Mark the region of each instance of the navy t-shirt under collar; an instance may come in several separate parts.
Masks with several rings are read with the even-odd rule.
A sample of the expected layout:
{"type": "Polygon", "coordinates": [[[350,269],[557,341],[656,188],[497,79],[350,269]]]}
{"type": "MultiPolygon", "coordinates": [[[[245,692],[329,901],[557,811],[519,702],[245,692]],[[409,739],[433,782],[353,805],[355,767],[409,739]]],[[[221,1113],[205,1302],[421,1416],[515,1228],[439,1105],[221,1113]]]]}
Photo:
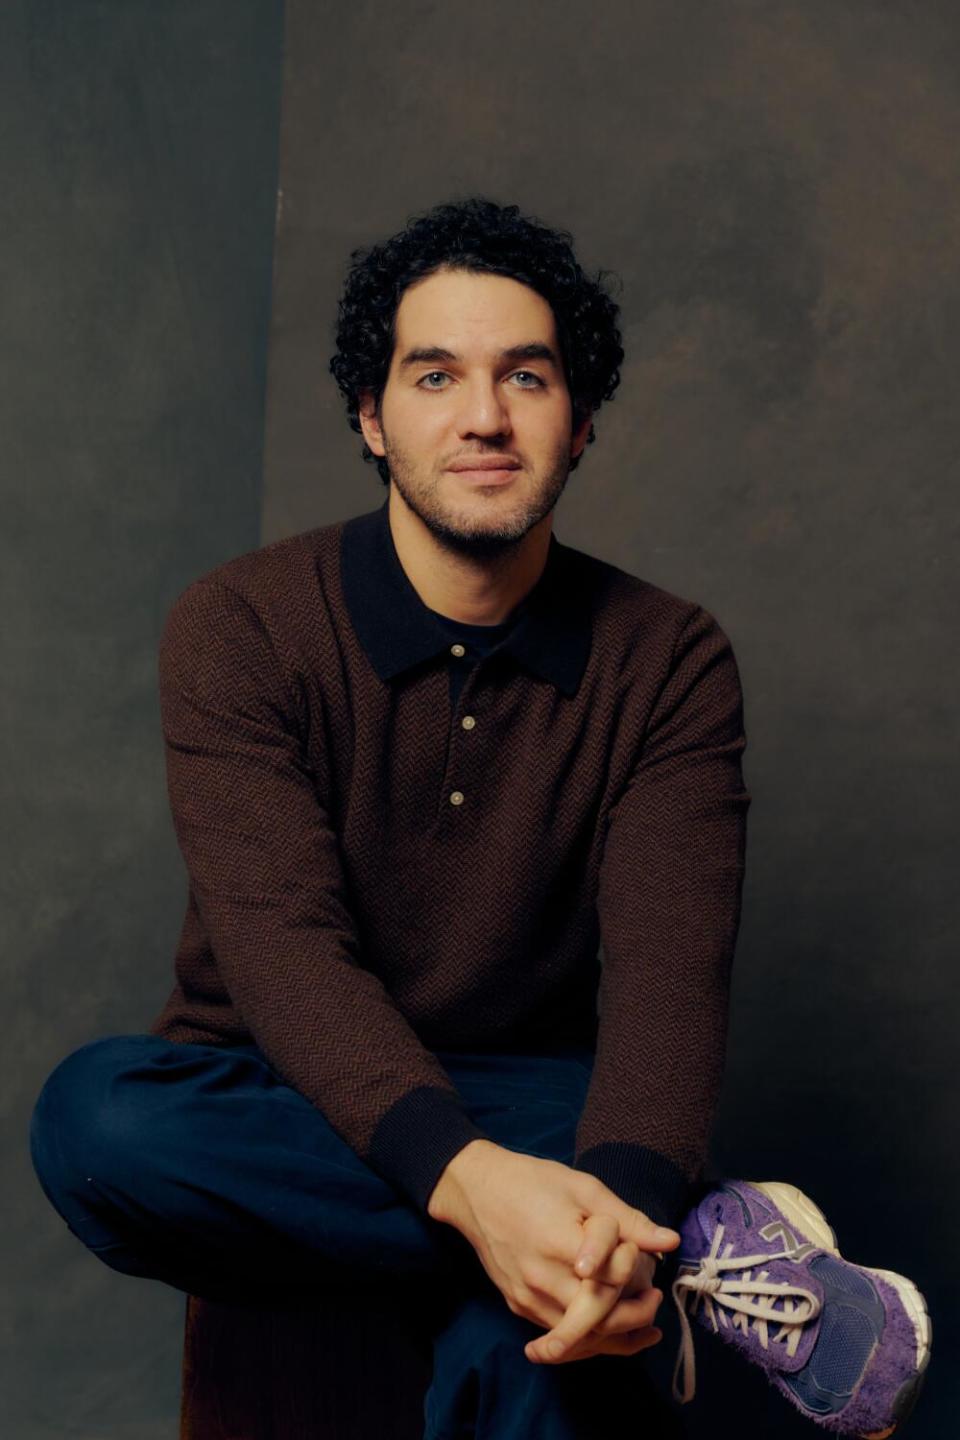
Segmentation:
{"type": "Polygon", "coordinates": [[[566,695],[575,695],[591,648],[590,604],[581,587],[576,553],[551,534],[547,559],[539,580],[506,620],[497,626],[473,626],[443,616],[425,605],[402,566],[393,543],[386,499],[377,510],[351,518],[344,524],[341,541],[341,584],[353,627],[380,679],[389,680],[409,667],[437,657],[460,639],[468,651],[456,668],[462,674],[484,654],[500,647],[533,673],[556,684],[566,695]]]}

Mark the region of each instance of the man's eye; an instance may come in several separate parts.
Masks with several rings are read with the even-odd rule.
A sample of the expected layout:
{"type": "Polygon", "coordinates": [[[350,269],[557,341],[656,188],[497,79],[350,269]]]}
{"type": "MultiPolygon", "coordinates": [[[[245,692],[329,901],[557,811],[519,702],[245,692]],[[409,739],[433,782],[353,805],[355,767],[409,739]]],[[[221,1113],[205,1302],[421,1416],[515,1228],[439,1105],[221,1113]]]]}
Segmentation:
{"type": "MultiPolygon", "coordinates": [[[[525,376],[533,382],[533,386],[526,384],[520,388],[533,388],[542,387],[544,382],[533,372],[523,370],[514,373],[513,378],[520,376],[525,376]]],[[[423,386],[425,382],[430,381],[437,377],[441,379],[447,378],[445,372],[433,371],[424,375],[418,383],[423,386]]],[[[432,384],[427,384],[424,388],[431,389],[444,388],[432,384]]]]}

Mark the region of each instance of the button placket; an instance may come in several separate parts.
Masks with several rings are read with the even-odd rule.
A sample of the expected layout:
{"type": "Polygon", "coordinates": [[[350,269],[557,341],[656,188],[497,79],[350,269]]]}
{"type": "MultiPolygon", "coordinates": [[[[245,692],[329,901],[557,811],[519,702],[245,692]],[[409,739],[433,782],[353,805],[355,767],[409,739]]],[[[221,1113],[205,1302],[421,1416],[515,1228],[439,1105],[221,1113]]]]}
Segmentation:
{"type": "MultiPolygon", "coordinates": [[[[462,789],[452,789],[447,796],[448,804],[457,807],[461,806],[466,800],[466,795],[462,789]]],[[[467,714],[460,717],[460,731],[471,731],[477,726],[477,717],[472,714],[467,714]]],[[[459,659],[467,654],[465,646],[458,642],[450,645],[450,653],[459,659]]],[[[463,688],[467,687],[473,679],[473,675],[468,675],[463,688]]],[[[448,767],[451,761],[450,749],[448,745],[448,767]]],[[[451,743],[456,732],[456,727],[451,734],[451,743]]],[[[475,666],[474,672],[479,667],[475,666]]],[[[463,692],[461,688],[461,699],[463,692]]]]}

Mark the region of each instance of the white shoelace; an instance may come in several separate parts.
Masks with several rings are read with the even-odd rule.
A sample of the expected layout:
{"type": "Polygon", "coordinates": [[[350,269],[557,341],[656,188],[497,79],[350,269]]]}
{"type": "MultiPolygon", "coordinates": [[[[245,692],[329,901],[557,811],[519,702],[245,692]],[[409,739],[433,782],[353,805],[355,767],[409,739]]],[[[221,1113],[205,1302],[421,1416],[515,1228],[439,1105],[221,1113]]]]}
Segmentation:
{"type": "Polygon", "coordinates": [[[776,1342],[785,1342],[788,1356],[794,1356],[799,1344],[803,1326],[821,1311],[821,1301],[810,1289],[768,1280],[769,1271],[761,1268],[756,1280],[751,1281],[751,1270],[779,1258],[792,1258],[795,1252],[789,1249],[751,1256],[732,1256],[733,1242],[728,1242],[721,1257],[720,1252],[724,1227],[718,1223],[709,1254],[701,1258],[699,1271],[677,1275],[671,1287],[680,1319],[681,1341],[673,1376],[673,1395],[683,1405],[693,1398],[695,1390],[695,1367],[693,1338],[687,1308],[693,1313],[701,1299],[716,1333],[720,1326],[738,1328],[746,1335],[752,1322],[764,1350],[768,1348],[768,1322],[780,1322],[780,1328],[771,1338],[776,1342]],[[724,1277],[720,1271],[743,1271],[743,1278],[724,1277]],[[683,1389],[679,1391],[676,1379],[683,1363],[683,1389]],[[743,1296],[770,1297],[766,1299],[744,1300],[743,1296]],[[782,1308],[775,1308],[774,1299],[782,1300],[782,1308]],[[720,1306],[734,1313],[731,1319],[720,1306]]]}

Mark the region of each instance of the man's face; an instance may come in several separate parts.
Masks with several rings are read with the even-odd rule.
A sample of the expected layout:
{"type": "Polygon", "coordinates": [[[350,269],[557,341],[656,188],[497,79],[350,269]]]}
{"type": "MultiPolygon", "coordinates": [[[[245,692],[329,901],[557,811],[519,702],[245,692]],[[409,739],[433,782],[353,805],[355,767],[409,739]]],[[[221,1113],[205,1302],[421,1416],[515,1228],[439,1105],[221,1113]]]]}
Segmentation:
{"type": "Polygon", "coordinates": [[[572,435],[571,401],[564,374],[553,312],[547,301],[528,286],[503,276],[441,270],[413,284],[402,295],[395,321],[395,344],[377,423],[369,394],[360,408],[364,435],[374,454],[386,456],[393,484],[407,504],[443,544],[468,553],[491,554],[510,548],[553,509],[566,484],[571,460],[585,445],[591,417],[572,435]],[[450,468],[494,456],[515,467],[504,473],[476,474],[450,468]]]}

